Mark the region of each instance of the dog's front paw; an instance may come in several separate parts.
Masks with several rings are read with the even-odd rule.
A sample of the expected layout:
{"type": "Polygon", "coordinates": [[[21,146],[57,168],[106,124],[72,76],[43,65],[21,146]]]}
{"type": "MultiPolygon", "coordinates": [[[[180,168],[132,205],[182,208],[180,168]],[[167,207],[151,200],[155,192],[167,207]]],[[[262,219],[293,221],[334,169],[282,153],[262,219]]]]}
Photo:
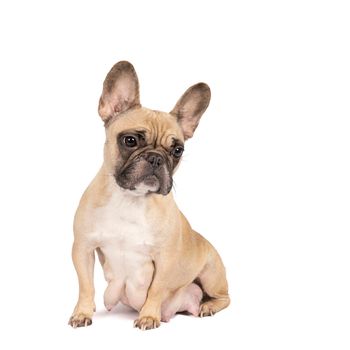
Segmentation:
{"type": "Polygon", "coordinates": [[[74,328],[81,327],[86,327],[92,324],[92,316],[88,314],[82,313],[78,313],[72,315],[68,323],[70,325],[74,328]]]}
{"type": "Polygon", "coordinates": [[[91,311],[90,308],[86,309],[77,306],[69,320],[68,324],[72,326],[73,328],[82,327],[86,327],[92,324],[92,320],[93,310],[94,310],[91,306],[91,311]]]}
{"type": "Polygon", "coordinates": [[[78,301],[77,305],[74,309],[73,313],[69,320],[68,324],[72,326],[73,328],[82,327],[86,327],[92,324],[92,316],[96,309],[95,303],[93,301],[85,302],[78,301]]]}
{"type": "Polygon", "coordinates": [[[148,316],[143,316],[145,317],[140,317],[140,318],[134,321],[134,327],[136,327],[142,330],[148,330],[152,329],[157,328],[160,326],[160,320],[157,318],[152,317],[148,316]]]}
{"type": "Polygon", "coordinates": [[[80,314],[76,314],[72,315],[68,323],[70,325],[74,328],[81,327],[86,327],[92,324],[92,321],[91,316],[88,315],[83,313],[78,313],[80,314]]]}

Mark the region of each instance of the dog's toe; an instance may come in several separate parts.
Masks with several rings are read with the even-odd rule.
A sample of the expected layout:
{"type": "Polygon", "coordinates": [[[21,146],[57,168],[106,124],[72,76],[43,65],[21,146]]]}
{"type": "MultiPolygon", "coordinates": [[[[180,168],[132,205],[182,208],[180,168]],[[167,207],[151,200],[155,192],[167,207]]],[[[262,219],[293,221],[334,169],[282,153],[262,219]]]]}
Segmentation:
{"type": "Polygon", "coordinates": [[[214,308],[216,307],[210,302],[206,302],[200,305],[199,314],[200,317],[213,316],[218,311],[214,308]]]}
{"type": "Polygon", "coordinates": [[[92,319],[89,317],[83,314],[79,314],[77,315],[73,315],[70,319],[68,323],[70,325],[74,328],[81,327],[86,327],[91,325],[92,323],[92,319]]]}
{"type": "Polygon", "coordinates": [[[157,318],[149,317],[142,317],[134,321],[134,327],[138,328],[142,330],[148,330],[152,329],[157,328],[160,326],[160,322],[157,318]]]}

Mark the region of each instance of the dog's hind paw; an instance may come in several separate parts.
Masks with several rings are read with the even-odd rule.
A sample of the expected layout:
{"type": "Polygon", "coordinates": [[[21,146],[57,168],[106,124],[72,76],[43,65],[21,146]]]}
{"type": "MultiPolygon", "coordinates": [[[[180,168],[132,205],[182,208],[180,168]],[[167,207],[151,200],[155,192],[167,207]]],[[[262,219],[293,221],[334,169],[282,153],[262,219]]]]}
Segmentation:
{"type": "Polygon", "coordinates": [[[210,302],[206,302],[200,305],[199,313],[199,317],[213,316],[218,311],[215,307],[212,302],[208,301],[210,302]]]}

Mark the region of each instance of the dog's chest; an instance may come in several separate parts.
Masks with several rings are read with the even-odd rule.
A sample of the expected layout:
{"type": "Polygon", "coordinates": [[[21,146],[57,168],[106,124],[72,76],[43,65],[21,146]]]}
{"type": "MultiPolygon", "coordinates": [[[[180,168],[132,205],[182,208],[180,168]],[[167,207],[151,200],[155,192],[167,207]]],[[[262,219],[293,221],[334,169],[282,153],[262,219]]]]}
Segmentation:
{"type": "Polygon", "coordinates": [[[96,237],[102,245],[117,243],[124,248],[147,245],[152,245],[154,242],[154,236],[146,217],[146,205],[140,198],[124,197],[114,193],[103,207],[99,207],[94,210],[94,230],[97,236],[96,237]]]}
{"type": "Polygon", "coordinates": [[[141,271],[143,266],[152,261],[152,255],[156,246],[156,241],[154,231],[150,226],[149,221],[146,216],[146,212],[145,203],[140,198],[124,197],[117,194],[111,196],[105,206],[94,209],[94,230],[93,237],[97,242],[105,257],[104,271],[107,279],[113,279],[115,275],[126,279],[131,277],[135,270],[141,271]]]}

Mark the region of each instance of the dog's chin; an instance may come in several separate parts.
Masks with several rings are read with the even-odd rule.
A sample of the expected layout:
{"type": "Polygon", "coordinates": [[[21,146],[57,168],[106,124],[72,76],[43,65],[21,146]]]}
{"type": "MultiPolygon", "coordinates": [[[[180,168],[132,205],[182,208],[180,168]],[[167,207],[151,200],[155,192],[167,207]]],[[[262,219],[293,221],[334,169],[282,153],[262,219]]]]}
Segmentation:
{"type": "Polygon", "coordinates": [[[150,176],[145,177],[142,181],[135,185],[135,190],[133,190],[134,194],[137,195],[144,195],[152,193],[158,193],[161,187],[159,179],[154,175],[150,175],[150,176]]]}
{"type": "Polygon", "coordinates": [[[169,169],[170,165],[165,161],[162,165],[156,167],[148,161],[147,162],[145,157],[140,157],[130,161],[130,164],[124,166],[120,169],[117,168],[114,175],[117,185],[129,193],[139,196],[145,195],[158,194],[165,196],[168,195],[172,188],[173,181],[171,172],[169,169]]]}
{"type": "Polygon", "coordinates": [[[156,175],[149,175],[143,179],[140,184],[145,186],[146,187],[152,188],[155,189],[151,191],[158,191],[160,187],[160,182],[156,175]]]}
{"type": "Polygon", "coordinates": [[[141,196],[153,193],[159,193],[161,187],[160,180],[154,175],[150,175],[145,177],[144,178],[133,185],[121,183],[117,181],[118,185],[122,188],[127,191],[131,194],[137,196],[141,196]]]}
{"type": "Polygon", "coordinates": [[[118,185],[125,190],[126,190],[131,194],[137,196],[141,196],[148,195],[153,193],[157,194],[166,195],[171,191],[172,183],[171,178],[168,185],[164,186],[165,185],[157,176],[153,174],[154,175],[148,175],[144,177],[139,181],[135,184],[131,186],[130,184],[124,184],[117,181],[118,185]]]}

